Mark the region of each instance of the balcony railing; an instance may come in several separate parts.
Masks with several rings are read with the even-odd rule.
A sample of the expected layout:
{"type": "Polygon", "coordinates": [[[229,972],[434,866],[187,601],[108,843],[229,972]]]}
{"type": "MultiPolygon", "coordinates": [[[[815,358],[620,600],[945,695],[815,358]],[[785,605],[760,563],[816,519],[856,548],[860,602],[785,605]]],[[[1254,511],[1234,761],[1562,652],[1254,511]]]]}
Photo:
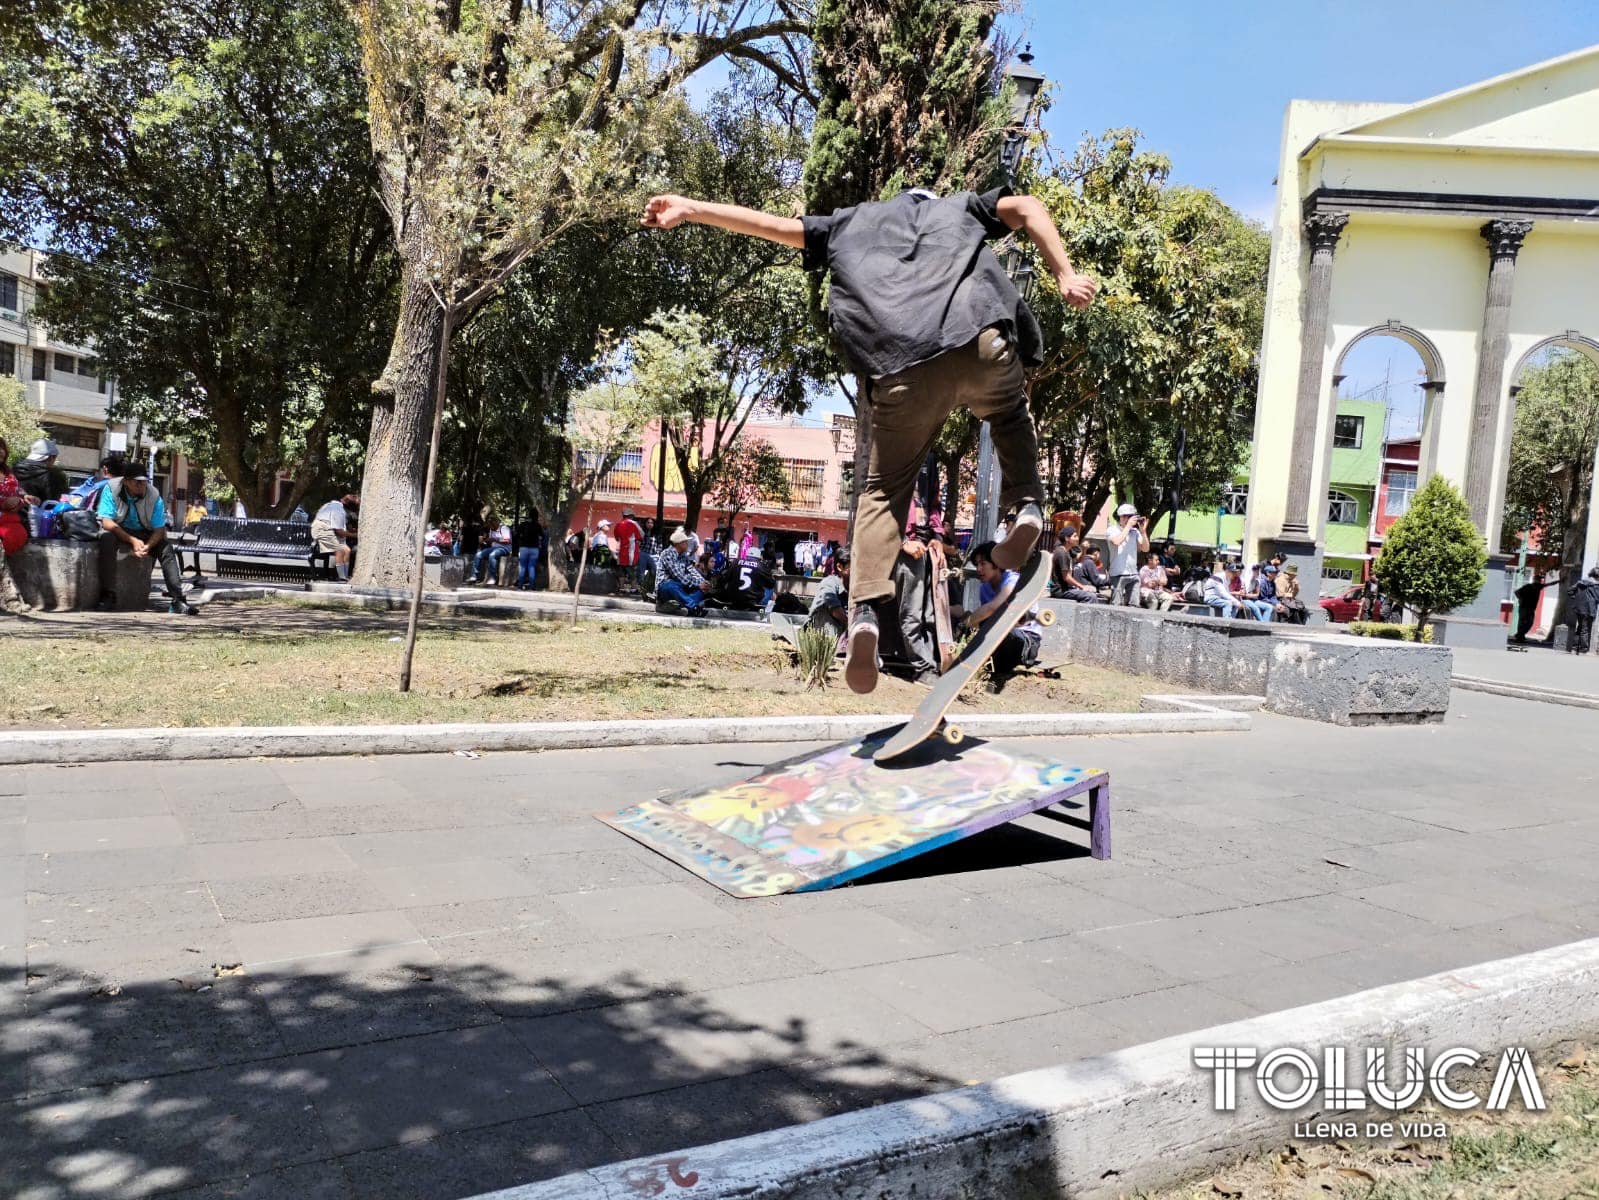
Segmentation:
{"type": "MultiPolygon", "coordinates": [[[[622,498],[638,498],[641,494],[642,470],[642,451],[632,451],[621,454],[610,468],[601,474],[595,486],[595,495],[622,498]]],[[[578,451],[575,467],[575,482],[580,493],[587,493],[594,470],[602,457],[594,452],[578,451]]]]}

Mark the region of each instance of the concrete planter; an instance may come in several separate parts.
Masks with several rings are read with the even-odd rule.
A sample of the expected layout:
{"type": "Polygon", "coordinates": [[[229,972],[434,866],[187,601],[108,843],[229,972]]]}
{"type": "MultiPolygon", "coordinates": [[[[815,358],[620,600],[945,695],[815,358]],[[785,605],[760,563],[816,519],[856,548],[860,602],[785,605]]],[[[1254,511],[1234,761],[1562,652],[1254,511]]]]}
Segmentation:
{"type": "Polygon", "coordinates": [[[26,602],[43,611],[72,611],[93,608],[105,589],[116,593],[116,611],[144,611],[149,607],[151,577],[156,561],[155,557],[137,558],[125,547],[118,547],[115,576],[109,581],[101,579],[98,543],[64,539],[32,540],[22,551],[8,559],[8,565],[26,602]]]}
{"type": "Polygon", "coordinates": [[[1309,632],[1300,627],[1048,599],[1041,605],[1056,612],[1056,622],[1045,629],[1043,655],[1157,678],[1200,692],[1264,696],[1269,710],[1339,724],[1439,721],[1448,706],[1452,653],[1447,647],[1352,638],[1342,634],[1309,632]]]}
{"type": "Polygon", "coordinates": [[[100,577],[97,543],[57,540],[32,540],[18,553],[7,560],[8,567],[24,599],[35,608],[45,611],[71,611],[90,607],[99,599],[100,577]]]}
{"type": "Polygon", "coordinates": [[[455,589],[460,587],[465,579],[469,564],[469,558],[458,555],[427,559],[424,565],[424,577],[426,585],[438,589],[455,589]]]}
{"type": "MultiPolygon", "coordinates": [[[[581,593],[587,595],[614,595],[619,591],[619,572],[613,568],[595,568],[591,566],[584,571],[581,593]]],[[[575,568],[567,572],[566,578],[569,590],[575,587],[577,573],[575,568]]]]}

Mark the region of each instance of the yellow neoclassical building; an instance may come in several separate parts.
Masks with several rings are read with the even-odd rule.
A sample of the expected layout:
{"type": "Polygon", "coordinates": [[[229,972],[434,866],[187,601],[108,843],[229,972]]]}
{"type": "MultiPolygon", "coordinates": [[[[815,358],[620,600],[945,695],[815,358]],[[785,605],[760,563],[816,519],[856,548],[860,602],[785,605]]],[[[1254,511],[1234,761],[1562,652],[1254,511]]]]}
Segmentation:
{"type": "MultiPolygon", "coordinates": [[[[1245,544],[1259,556],[1279,547],[1299,561],[1309,594],[1320,580],[1337,384],[1343,361],[1356,342],[1379,333],[1395,335],[1416,349],[1426,372],[1419,480],[1440,472],[1462,489],[1491,550],[1497,550],[1518,376],[1539,350],[1562,344],[1599,360],[1599,51],[1597,46],[1414,104],[1294,101],[1287,108],[1281,151],[1245,544]]],[[[1507,563],[1496,555],[1477,603],[1447,623],[1446,640],[1459,644],[1504,645],[1498,604],[1508,593],[1507,563]]],[[[1588,564],[1599,550],[1599,519],[1588,528],[1588,564]]]]}

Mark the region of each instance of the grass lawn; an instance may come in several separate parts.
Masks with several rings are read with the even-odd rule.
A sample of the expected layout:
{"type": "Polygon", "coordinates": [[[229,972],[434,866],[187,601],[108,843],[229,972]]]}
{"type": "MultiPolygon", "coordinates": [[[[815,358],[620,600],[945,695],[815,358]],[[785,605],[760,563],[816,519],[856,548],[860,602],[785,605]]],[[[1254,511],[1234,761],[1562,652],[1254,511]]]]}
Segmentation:
{"type": "MultiPolygon", "coordinates": [[[[493,619],[466,614],[423,620],[410,695],[395,690],[404,616],[301,601],[267,600],[208,604],[198,619],[152,614],[60,614],[0,623],[0,728],[52,728],[510,721],[910,712],[925,690],[887,676],[873,696],[855,696],[836,669],[826,690],[807,690],[790,664],[789,651],[764,631],[683,629],[621,622],[493,619]]],[[[1058,680],[1020,676],[997,697],[973,687],[951,712],[1136,711],[1139,697],[1159,684],[1098,669],[1067,665],[1058,680]]]]}
{"type": "MultiPolygon", "coordinates": [[[[1196,1183],[1156,1194],[1141,1194],[1145,1200],[1490,1200],[1599,1200],[1599,1056],[1579,1046],[1551,1056],[1534,1056],[1548,1111],[1525,1113],[1517,1100],[1503,1113],[1453,1112],[1419,1105],[1406,1116],[1446,1124],[1451,1135],[1446,1139],[1385,1144],[1296,1142],[1268,1155],[1255,1157],[1196,1183]]],[[[1488,1095],[1488,1075],[1471,1082],[1480,1096],[1488,1095]]],[[[1388,1119],[1392,1114],[1356,1114],[1356,1119],[1388,1119]]],[[[1459,1072],[1452,1082],[1464,1085],[1470,1072],[1459,1072]]]]}

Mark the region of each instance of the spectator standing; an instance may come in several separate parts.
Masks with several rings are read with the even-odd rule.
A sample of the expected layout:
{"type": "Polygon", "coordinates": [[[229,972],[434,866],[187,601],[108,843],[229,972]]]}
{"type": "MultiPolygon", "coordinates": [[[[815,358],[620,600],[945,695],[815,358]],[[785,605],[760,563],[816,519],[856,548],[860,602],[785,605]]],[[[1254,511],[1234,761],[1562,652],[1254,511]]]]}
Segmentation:
{"type": "Polygon", "coordinates": [[[640,587],[640,565],[643,558],[643,530],[636,520],[631,507],[625,507],[622,512],[622,518],[614,528],[615,551],[622,578],[626,580],[636,589],[640,587]]]}
{"type": "Polygon", "coordinates": [[[129,461],[125,463],[121,478],[109,482],[101,491],[97,512],[103,530],[99,550],[102,597],[95,607],[103,611],[116,608],[117,600],[114,590],[104,585],[116,578],[116,560],[119,547],[126,544],[139,559],[156,554],[162,570],[169,598],[169,613],[197,616],[198,609],[186,602],[182,583],[181,566],[175,548],[166,535],[166,514],[162,498],[146,477],[144,465],[129,461]]]}
{"type": "Polygon", "coordinates": [[[18,553],[27,543],[29,536],[21,512],[27,501],[19,481],[9,466],[9,448],[4,438],[0,438],[0,609],[17,616],[32,611],[17,589],[6,564],[6,559],[18,553]]]}
{"type": "Polygon", "coordinates": [[[1176,592],[1180,592],[1183,579],[1183,571],[1177,556],[1177,550],[1175,542],[1169,539],[1162,546],[1159,562],[1167,576],[1166,585],[1167,589],[1176,592]]]}
{"type": "Polygon", "coordinates": [[[1167,586],[1168,577],[1159,553],[1151,552],[1147,557],[1145,566],[1139,573],[1140,602],[1143,607],[1163,611],[1169,610],[1177,597],[1167,586]]]}
{"type": "Polygon", "coordinates": [[[1567,648],[1570,653],[1587,654],[1592,644],[1595,619],[1599,614],[1599,566],[1594,566],[1585,579],[1580,579],[1570,590],[1567,614],[1568,620],[1567,648]]]}
{"type": "Polygon", "coordinates": [[[349,523],[350,509],[359,507],[359,496],[352,493],[338,499],[330,500],[318,509],[311,523],[312,539],[318,550],[333,557],[337,578],[348,581],[351,552],[349,544],[349,523]]]}
{"type": "MultiPolygon", "coordinates": [[[[1241,610],[1241,604],[1234,596],[1228,581],[1221,572],[1221,568],[1217,565],[1206,579],[1203,588],[1203,602],[1219,616],[1225,618],[1235,618],[1241,610]]],[[[1238,567],[1230,563],[1226,570],[1236,575],[1238,567]]]]}
{"type": "Polygon", "coordinates": [[[657,561],[657,608],[667,605],[676,605],[696,617],[703,612],[707,586],[706,579],[696,567],[692,550],[692,538],[679,526],[671,535],[669,546],[662,551],[657,561]]]}
{"type": "Polygon", "coordinates": [[[1145,527],[1145,521],[1132,503],[1124,503],[1116,509],[1117,524],[1107,535],[1110,552],[1109,572],[1111,593],[1110,603],[1114,605],[1134,606],[1139,603],[1139,575],[1141,558],[1150,551],[1150,544],[1145,527]]]}
{"type": "Polygon", "coordinates": [[[530,508],[527,515],[518,525],[514,533],[514,543],[517,548],[518,562],[518,576],[515,587],[519,590],[534,590],[536,583],[537,567],[547,545],[547,533],[540,519],[540,514],[536,508],[530,508]]]}

